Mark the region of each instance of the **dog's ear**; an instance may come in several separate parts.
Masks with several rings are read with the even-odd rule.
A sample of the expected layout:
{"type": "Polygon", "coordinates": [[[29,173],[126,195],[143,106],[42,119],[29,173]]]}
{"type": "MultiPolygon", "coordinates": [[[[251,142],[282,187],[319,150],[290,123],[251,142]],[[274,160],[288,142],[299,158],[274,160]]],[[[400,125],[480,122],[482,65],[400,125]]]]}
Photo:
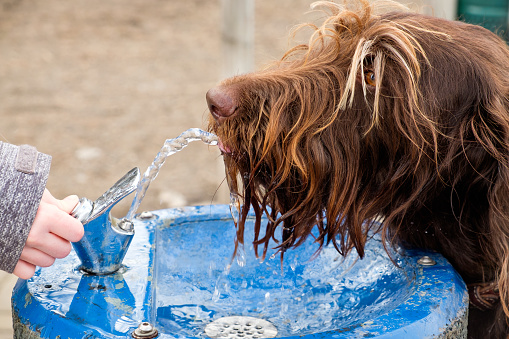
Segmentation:
{"type": "MultiPolygon", "coordinates": [[[[509,84],[506,77],[509,76],[507,68],[500,69],[498,65],[482,65],[491,71],[490,84],[486,81],[480,82],[484,89],[490,88],[490,90],[478,90],[481,97],[479,110],[472,120],[471,129],[478,143],[490,156],[496,175],[492,176],[488,197],[489,213],[489,231],[488,238],[490,242],[485,251],[498,268],[498,285],[501,301],[505,314],[509,317],[509,84]]],[[[489,178],[488,174],[480,172],[480,175],[489,178]]],[[[509,54],[506,50],[505,58],[509,54]]]]}

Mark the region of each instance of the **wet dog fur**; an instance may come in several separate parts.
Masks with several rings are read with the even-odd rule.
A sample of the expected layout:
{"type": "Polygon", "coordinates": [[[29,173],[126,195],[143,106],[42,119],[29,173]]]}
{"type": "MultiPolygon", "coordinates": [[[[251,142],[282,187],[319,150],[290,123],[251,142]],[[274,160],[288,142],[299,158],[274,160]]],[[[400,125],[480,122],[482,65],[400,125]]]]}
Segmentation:
{"type": "Polygon", "coordinates": [[[380,232],[387,242],[438,251],[449,260],[467,284],[492,284],[500,299],[491,310],[483,311],[470,307],[469,338],[503,338],[508,336],[509,291],[509,51],[504,41],[484,28],[460,22],[453,22],[400,10],[385,10],[385,5],[358,0],[353,7],[329,2],[317,2],[313,7],[324,9],[328,14],[321,26],[310,25],[312,33],[308,43],[294,47],[278,62],[264,70],[227,79],[206,94],[212,116],[208,128],[220,137],[229,187],[242,198],[241,217],[237,226],[237,243],[244,243],[243,225],[249,209],[254,210],[257,220],[253,244],[264,249],[256,254],[264,257],[270,238],[277,240],[282,251],[301,244],[316,227],[320,234],[315,240],[322,245],[332,243],[341,254],[346,255],[354,249],[362,257],[368,232],[380,232]],[[266,229],[260,230],[262,214],[269,219],[266,229]],[[372,221],[381,216],[385,219],[382,228],[372,221]]]}

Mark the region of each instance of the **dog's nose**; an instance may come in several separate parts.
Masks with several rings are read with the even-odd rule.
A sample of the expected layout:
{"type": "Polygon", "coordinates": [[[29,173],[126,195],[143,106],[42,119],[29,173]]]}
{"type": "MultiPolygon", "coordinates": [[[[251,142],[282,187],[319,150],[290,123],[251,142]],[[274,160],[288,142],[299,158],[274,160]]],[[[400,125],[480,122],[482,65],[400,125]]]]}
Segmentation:
{"type": "Polygon", "coordinates": [[[211,113],[218,122],[226,118],[233,116],[237,108],[232,98],[225,90],[220,87],[216,87],[209,90],[206,95],[207,104],[209,109],[211,113]]]}

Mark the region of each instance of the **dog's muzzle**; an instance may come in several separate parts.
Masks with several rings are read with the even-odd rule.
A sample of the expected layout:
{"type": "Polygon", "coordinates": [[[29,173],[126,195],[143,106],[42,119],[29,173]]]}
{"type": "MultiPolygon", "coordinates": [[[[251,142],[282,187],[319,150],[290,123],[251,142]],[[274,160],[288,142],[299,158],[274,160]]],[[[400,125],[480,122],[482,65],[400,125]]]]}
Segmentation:
{"type": "MultiPolygon", "coordinates": [[[[237,110],[237,105],[236,105],[232,95],[229,94],[223,87],[219,86],[211,89],[207,92],[206,97],[207,104],[210,112],[217,124],[222,124],[225,120],[234,116],[237,110]]],[[[223,154],[232,154],[231,150],[219,137],[218,144],[219,148],[223,154]]]]}
{"type": "Polygon", "coordinates": [[[229,94],[227,90],[222,87],[216,87],[209,90],[206,95],[206,99],[208,106],[209,110],[214,118],[218,123],[222,123],[226,119],[232,117],[235,113],[237,109],[237,105],[236,105],[232,95],[229,94]]]}

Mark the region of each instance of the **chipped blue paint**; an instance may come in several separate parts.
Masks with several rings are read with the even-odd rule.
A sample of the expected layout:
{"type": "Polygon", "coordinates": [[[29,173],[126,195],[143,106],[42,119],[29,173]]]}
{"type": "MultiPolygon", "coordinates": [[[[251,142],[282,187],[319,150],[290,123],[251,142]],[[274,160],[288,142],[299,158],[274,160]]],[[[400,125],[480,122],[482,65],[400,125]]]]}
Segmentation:
{"type": "Polygon", "coordinates": [[[246,244],[246,258],[232,261],[234,230],[228,206],[205,206],[156,211],[154,219],[135,222],[136,234],[124,261],[125,267],[115,274],[102,276],[83,275],[77,268],[80,262],[74,253],[49,268],[37,270],[36,275],[28,281],[19,280],[13,292],[13,311],[17,333],[28,330],[41,338],[129,338],[140,322],[149,321],[159,330],[159,338],[204,338],[204,328],[209,322],[225,316],[244,315],[259,317],[271,322],[279,329],[278,337],[314,339],[323,338],[421,338],[445,337],[451,326],[466,316],[468,302],[465,284],[447,261],[438,254],[412,250],[392,255],[401,268],[395,267],[385,253],[379,239],[372,239],[365,259],[356,261],[353,254],[343,262],[333,250],[325,249],[318,258],[309,261],[317,247],[311,243],[287,252],[281,269],[279,257],[271,258],[270,250],[263,264],[254,258],[253,247],[246,244]],[[432,257],[438,265],[425,267],[416,263],[423,254],[432,257]]]}

